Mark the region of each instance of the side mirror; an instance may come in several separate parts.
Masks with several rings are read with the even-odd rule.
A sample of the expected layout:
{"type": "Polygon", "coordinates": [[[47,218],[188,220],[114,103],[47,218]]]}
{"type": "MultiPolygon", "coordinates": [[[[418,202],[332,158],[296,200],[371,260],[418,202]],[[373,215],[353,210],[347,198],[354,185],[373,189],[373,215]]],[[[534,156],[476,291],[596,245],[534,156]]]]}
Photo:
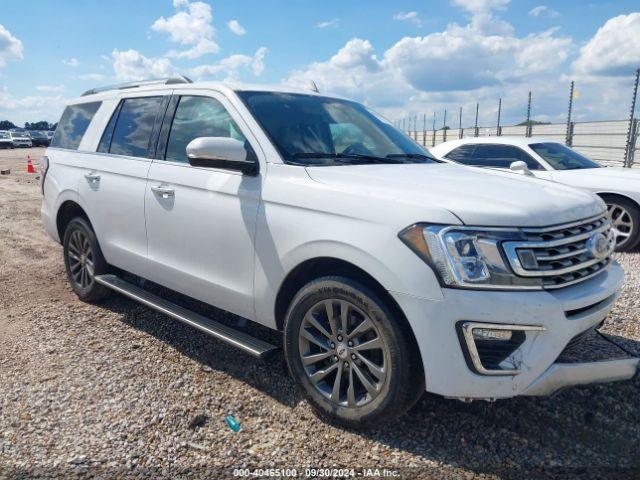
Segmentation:
{"type": "Polygon", "coordinates": [[[187,145],[186,150],[187,155],[190,165],[200,167],[226,169],[239,171],[246,175],[257,175],[258,171],[258,163],[254,153],[245,149],[244,143],[235,139],[226,137],[198,137],[193,140],[187,145]]]}
{"type": "Polygon", "coordinates": [[[527,165],[524,161],[515,161],[510,164],[510,169],[512,172],[519,173],[530,176],[533,176],[532,172],[529,169],[527,165]]]}

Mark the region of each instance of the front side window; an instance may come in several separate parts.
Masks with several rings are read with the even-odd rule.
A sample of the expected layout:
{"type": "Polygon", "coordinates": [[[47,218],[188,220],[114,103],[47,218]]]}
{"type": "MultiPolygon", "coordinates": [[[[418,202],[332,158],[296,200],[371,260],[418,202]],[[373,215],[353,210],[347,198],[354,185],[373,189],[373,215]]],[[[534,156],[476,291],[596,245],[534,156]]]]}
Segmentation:
{"type": "Polygon", "coordinates": [[[280,153],[286,163],[301,165],[325,165],[371,163],[431,163],[438,162],[424,149],[398,130],[389,122],[369,110],[364,106],[356,102],[315,95],[254,91],[243,91],[238,94],[280,153]]]}
{"type": "Polygon", "coordinates": [[[92,102],[67,106],[59,122],[51,143],[52,147],[77,150],[85,133],[102,102],[92,102]]]}
{"type": "Polygon", "coordinates": [[[209,97],[193,96],[181,96],[172,123],[167,144],[165,159],[180,162],[188,162],[186,147],[194,139],[200,137],[223,137],[236,139],[244,143],[246,140],[238,127],[225,108],[218,100],[209,97]]]}
{"type": "Polygon", "coordinates": [[[551,165],[553,169],[560,170],[587,169],[594,168],[600,168],[600,165],[575,151],[559,143],[551,142],[539,143],[530,144],[529,147],[551,165]]]}
{"type": "Polygon", "coordinates": [[[109,153],[120,155],[139,157],[148,157],[149,145],[155,121],[163,98],[159,96],[157,97],[151,97],[129,98],[124,100],[113,131],[110,144],[109,153]]]}
{"type": "Polygon", "coordinates": [[[472,157],[474,151],[476,146],[471,144],[466,144],[454,149],[445,156],[446,158],[458,163],[466,165],[471,165],[472,157]]]}
{"type": "Polygon", "coordinates": [[[511,145],[489,144],[477,144],[469,165],[484,167],[503,168],[508,169],[513,162],[518,161],[524,161],[530,170],[541,170],[542,168],[540,164],[520,148],[511,145]]]}

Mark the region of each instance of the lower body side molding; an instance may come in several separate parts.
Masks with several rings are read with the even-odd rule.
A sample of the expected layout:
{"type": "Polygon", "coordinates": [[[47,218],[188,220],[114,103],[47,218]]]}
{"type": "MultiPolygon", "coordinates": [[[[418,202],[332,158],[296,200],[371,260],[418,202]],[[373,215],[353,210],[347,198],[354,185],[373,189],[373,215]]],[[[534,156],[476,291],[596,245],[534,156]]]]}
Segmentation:
{"type": "Polygon", "coordinates": [[[126,281],[113,274],[95,276],[95,281],[146,306],[191,326],[215,338],[240,349],[259,359],[278,348],[276,346],[197,313],[175,304],[126,281]]]}

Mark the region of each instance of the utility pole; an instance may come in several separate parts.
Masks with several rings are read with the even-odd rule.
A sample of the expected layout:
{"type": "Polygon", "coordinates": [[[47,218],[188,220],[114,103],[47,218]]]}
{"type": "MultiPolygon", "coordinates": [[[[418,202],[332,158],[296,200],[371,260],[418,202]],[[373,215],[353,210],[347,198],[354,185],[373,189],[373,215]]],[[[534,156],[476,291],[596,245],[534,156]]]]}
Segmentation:
{"type": "Polygon", "coordinates": [[[531,104],[531,91],[529,91],[528,96],[527,112],[526,127],[526,135],[527,137],[531,137],[531,133],[532,131],[530,122],[531,104]]]}
{"type": "Polygon", "coordinates": [[[636,70],[636,73],[630,115],[625,151],[625,167],[630,168],[633,164],[636,135],[636,124],[637,120],[634,119],[635,108],[638,88],[640,77],[640,68],[636,70]]]}
{"type": "Polygon", "coordinates": [[[479,107],[479,103],[477,103],[476,106],[475,120],[474,131],[474,136],[477,137],[478,137],[478,119],[479,107]]]}
{"type": "Polygon", "coordinates": [[[498,112],[497,121],[497,127],[496,134],[497,136],[501,136],[501,128],[500,124],[501,116],[501,98],[499,98],[498,112]]]}
{"type": "Polygon", "coordinates": [[[571,121],[573,103],[574,89],[574,81],[571,81],[570,86],[570,91],[568,108],[568,112],[566,130],[566,135],[565,144],[570,147],[572,144],[573,131],[573,127],[571,121]]]}
{"type": "Polygon", "coordinates": [[[462,106],[460,106],[459,113],[459,139],[461,139],[463,138],[462,121],[462,106]]]}

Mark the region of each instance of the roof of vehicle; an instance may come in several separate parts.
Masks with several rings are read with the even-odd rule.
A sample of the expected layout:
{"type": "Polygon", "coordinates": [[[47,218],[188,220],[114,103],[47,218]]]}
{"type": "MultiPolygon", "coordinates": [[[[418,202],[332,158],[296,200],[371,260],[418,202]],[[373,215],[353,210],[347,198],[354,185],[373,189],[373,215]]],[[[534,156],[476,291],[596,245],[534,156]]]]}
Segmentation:
{"type": "Polygon", "coordinates": [[[482,143],[487,144],[498,144],[520,146],[526,146],[533,143],[542,143],[546,142],[557,143],[563,143],[555,139],[540,137],[510,136],[485,136],[481,137],[473,137],[453,140],[442,143],[430,149],[444,150],[449,151],[461,145],[468,144],[478,144],[482,143]]]}
{"type": "Polygon", "coordinates": [[[341,98],[335,95],[326,95],[315,91],[310,88],[307,89],[293,86],[279,84],[275,85],[261,84],[251,84],[231,82],[198,81],[193,82],[185,77],[173,77],[173,78],[153,80],[146,80],[111,86],[99,87],[86,91],[82,96],[71,101],[70,104],[81,103],[103,99],[118,97],[123,94],[127,94],[133,92],[143,92],[163,90],[184,89],[207,89],[219,91],[224,93],[244,91],[255,91],[289,93],[294,93],[311,95],[328,96],[336,98],[341,98]]]}

